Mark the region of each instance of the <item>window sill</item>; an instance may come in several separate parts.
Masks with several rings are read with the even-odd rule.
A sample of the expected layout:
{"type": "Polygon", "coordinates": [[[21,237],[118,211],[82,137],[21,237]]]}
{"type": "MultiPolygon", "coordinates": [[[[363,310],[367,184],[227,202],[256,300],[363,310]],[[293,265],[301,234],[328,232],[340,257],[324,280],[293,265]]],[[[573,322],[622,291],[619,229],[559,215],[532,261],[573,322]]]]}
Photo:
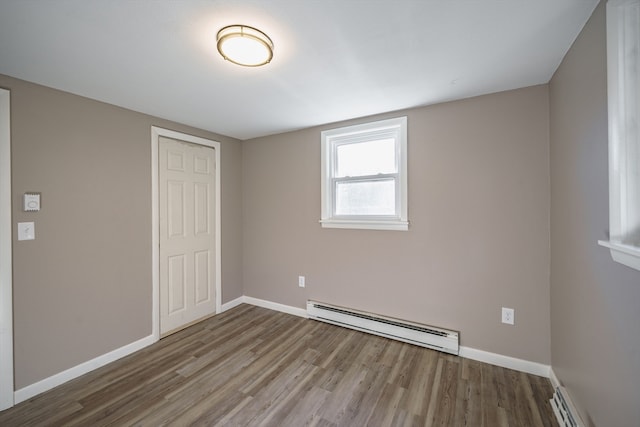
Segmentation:
{"type": "Polygon", "coordinates": [[[408,221],[401,221],[361,220],[346,220],[324,219],[319,221],[323,228],[361,229],[380,230],[405,231],[408,231],[408,221]]]}
{"type": "Polygon", "coordinates": [[[640,270],[640,247],[633,246],[615,242],[600,240],[598,244],[610,249],[611,255],[614,261],[618,262],[636,270],[640,270]]]}

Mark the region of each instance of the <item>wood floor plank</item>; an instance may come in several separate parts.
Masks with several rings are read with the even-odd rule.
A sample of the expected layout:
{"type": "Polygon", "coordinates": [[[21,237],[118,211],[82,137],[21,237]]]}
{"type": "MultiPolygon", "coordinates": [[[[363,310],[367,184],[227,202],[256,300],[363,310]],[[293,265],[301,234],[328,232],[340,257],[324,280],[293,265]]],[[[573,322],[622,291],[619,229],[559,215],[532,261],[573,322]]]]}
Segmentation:
{"type": "Polygon", "coordinates": [[[302,396],[291,409],[287,415],[282,421],[281,426],[312,426],[319,425],[322,419],[318,414],[320,408],[329,397],[330,399],[331,393],[328,391],[316,386],[313,386],[306,390],[302,396]]]}
{"type": "Polygon", "coordinates": [[[479,362],[463,359],[461,376],[456,399],[456,406],[455,417],[453,425],[460,426],[476,426],[481,425],[482,420],[481,401],[481,371],[479,362]]]}
{"type": "Polygon", "coordinates": [[[400,411],[399,404],[406,390],[406,389],[387,382],[383,387],[383,389],[378,400],[375,404],[367,425],[378,426],[387,426],[392,425],[392,422],[396,414],[400,411]]]}
{"type": "Polygon", "coordinates": [[[430,427],[438,424],[435,418],[437,410],[438,398],[440,391],[442,373],[443,369],[444,359],[439,358],[435,368],[435,373],[433,381],[431,383],[430,397],[426,415],[425,420],[425,427],[430,427]]]}
{"type": "Polygon", "coordinates": [[[327,324],[247,305],[240,306],[173,334],[142,350],[76,379],[0,413],[0,426],[216,426],[316,426],[320,427],[359,426],[495,426],[557,427],[549,401],[553,391],[548,379],[534,376],[327,324]]]}
{"type": "Polygon", "coordinates": [[[408,347],[414,355],[413,362],[409,365],[411,369],[407,374],[409,381],[407,385],[407,393],[405,393],[406,401],[406,408],[409,414],[425,417],[427,414],[429,401],[430,401],[432,390],[431,384],[433,383],[436,372],[434,368],[438,362],[438,353],[434,352],[414,351],[418,349],[408,347]]]}
{"type": "Polygon", "coordinates": [[[455,416],[457,389],[459,384],[458,375],[459,364],[451,360],[444,359],[443,370],[440,380],[441,382],[440,391],[437,408],[435,415],[436,425],[443,425],[441,426],[453,425],[453,420],[455,416]]]}
{"type": "MultiPolygon", "coordinates": [[[[532,376],[534,377],[529,378],[533,391],[533,400],[536,402],[546,399],[547,394],[553,391],[550,387],[550,383],[548,379],[541,377],[532,376]]],[[[556,425],[555,420],[555,415],[551,406],[552,405],[536,405],[540,413],[540,417],[544,427],[552,427],[556,425]]]]}

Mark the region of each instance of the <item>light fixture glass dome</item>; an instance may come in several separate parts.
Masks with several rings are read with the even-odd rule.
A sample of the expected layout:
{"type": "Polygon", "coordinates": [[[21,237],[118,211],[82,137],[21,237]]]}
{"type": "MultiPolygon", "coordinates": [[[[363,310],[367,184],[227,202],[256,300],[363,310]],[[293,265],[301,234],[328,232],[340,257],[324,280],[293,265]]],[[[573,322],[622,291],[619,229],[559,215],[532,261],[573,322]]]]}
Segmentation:
{"type": "Polygon", "coordinates": [[[261,31],[255,28],[243,25],[233,25],[222,28],[217,35],[217,48],[223,58],[238,65],[253,67],[264,65],[270,62],[273,57],[273,43],[269,37],[261,31]]]}

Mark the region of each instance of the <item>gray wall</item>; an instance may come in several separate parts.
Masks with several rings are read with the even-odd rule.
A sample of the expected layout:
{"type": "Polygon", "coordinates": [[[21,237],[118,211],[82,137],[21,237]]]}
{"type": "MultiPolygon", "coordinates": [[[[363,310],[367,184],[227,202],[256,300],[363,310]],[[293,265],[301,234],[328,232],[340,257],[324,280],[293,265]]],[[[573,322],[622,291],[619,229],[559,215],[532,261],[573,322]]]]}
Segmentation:
{"type": "Polygon", "coordinates": [[[15,388],[19,389],[142,338],[151,334],[151,126],[156,125],[221,141],[222,269],[223,303],[242,295],[241,239],[241,146],[239,141],[0,75],[0,87],[11,90],[11,111],[13,222],[35,221],[36,241],[18,241],[14,233],[13,259],[15,374],[15,388]],[[21,196],[26,191],[42,191],[42,211],[35,213],[21,212],[21,196]]]}
{"type": "Polygon", "coordinates": [[[640,425],[640,299],[640,273],[612,261],[608,250],[597,245],[597,239],[605,239],[608,228],[607,114],[605,6],[603,2],[598,7],[551,80],[550,92],[551,214],[551,296],[552,366],[560,381],[566,386],[579,409],[589,424],[603,427],[630,426],[640,425]]]}
{"type": "Polygon", "coordinates": [[[303,308],[307,298],[365,310],[409,320],[460,330],[462,345],[546,364],[550,363],[549,300],[549,181],[548,94],[546,85],[495,94],[391,114],[271,136],[243,142],[244,233],[243,262],[245,295],[303,308]],[[318,221],[320,217],[320,131],[329,128],[399,115],[408,115],[409,220],[410,228],[408,232],[331,229],[322,229],[318,221]],[[507,326],[500,323],[501,306],[515,308],[516,326],[507,326]],[[307,287],[302,289],[297,286],[297,275],[306,275],[307,287]]]}

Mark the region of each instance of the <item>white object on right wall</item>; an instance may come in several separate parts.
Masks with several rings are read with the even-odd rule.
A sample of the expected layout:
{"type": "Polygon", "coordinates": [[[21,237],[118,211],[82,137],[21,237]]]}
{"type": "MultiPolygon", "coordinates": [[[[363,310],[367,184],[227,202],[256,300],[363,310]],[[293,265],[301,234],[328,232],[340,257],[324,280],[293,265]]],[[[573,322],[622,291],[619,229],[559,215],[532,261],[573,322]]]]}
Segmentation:
{"type": "Polygon", "coordinates": [[[514,325],[514,309],[510,308],[502,307],[502,323],[508,324],[510,325],[514,325]]]}

